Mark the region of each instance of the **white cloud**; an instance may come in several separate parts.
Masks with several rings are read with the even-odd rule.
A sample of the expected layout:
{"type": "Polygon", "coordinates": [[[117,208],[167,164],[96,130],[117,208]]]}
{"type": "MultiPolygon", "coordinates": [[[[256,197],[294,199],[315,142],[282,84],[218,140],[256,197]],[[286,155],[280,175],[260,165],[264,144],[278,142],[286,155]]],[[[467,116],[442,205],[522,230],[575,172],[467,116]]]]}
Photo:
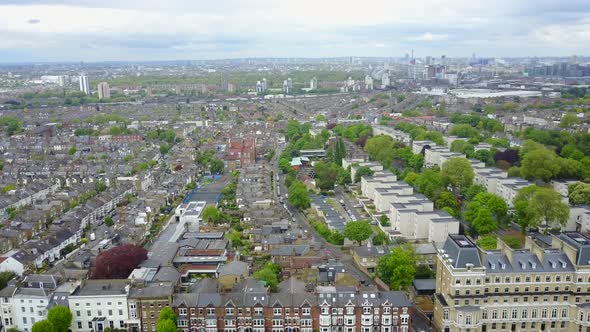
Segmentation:
{"type": "Polygon", "coordinates": [[[446,34],[434,34],[432,33],[428,32],[417,36],[408,37],[407,40],[414,41],[423,41],[427,42],[438,41],[442,41],[447,40],[449,36],[446,34]]]}

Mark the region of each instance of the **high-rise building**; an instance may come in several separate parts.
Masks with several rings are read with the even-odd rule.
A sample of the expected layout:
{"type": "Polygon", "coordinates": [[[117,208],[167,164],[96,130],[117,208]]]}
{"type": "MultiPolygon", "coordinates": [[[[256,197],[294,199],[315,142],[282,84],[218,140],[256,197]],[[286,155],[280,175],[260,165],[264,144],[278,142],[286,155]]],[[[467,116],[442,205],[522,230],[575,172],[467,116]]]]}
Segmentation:
{"type": "Polygon", "coordinates": [[[388,73],[384,73],[382,77],[382,81],[381,86],[382,89],[385,89],[390,86],[390,78],[388,73]]]}
{"type": "Polygon", "coordinates": [[[370,75],[366,75],[365,80],[365,89],[368,90],[373,90],[374,88],[373,83],[373,79],[370,75]]]}
{"type": "Polygon", "coordinates": [[[97,87],[99,100],[100,99],[110,99],[110,88],[108,83],[106,82],[100,82],[97,87]]]}
{"type": "Polygon", "coordinates": [[[80,91],[85,93],[86,95],[90,95],[91,93],[88,77],[84,75],[80,75],[79,78],[79,85],[80,91]]]}
{"type": "Polygon", "coordinates": [[[318,87],[318,82],[316,77],[313,77],[310,81],[310,90],[316,90],[318,87]]]}
{"type": "Polygon", "coordinates": [[[256,92],[258,93],[262,93],[266,91],[268,87],[266,78],[263,78],[262,81],[257,81],[256,86],[256,92]]]}
{"type": "Polygon", "coordinates": [[[285,94],[289,94],[292,93],[293,86],[292,79],[290,78],[286,79],[288,80],[284,80],[283,85],[283,91],[285,94]]]}

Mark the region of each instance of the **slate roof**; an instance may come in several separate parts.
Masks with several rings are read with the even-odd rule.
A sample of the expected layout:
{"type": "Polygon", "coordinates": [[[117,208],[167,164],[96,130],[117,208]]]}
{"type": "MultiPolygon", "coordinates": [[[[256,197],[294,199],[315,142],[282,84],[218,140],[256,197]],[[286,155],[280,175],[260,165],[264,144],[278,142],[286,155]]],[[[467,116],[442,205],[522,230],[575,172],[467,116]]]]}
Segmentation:
{"type": "Polygon", "coordinates": [[[449,235],[443,247],[444,254],[448,255],[448,259],[452,259],[451,264],[454,268],[466,268],[468,264],[473,264],[473,267],[481,267],[482,265],[478,249],[468,238],[463,235],[449,235]]]}

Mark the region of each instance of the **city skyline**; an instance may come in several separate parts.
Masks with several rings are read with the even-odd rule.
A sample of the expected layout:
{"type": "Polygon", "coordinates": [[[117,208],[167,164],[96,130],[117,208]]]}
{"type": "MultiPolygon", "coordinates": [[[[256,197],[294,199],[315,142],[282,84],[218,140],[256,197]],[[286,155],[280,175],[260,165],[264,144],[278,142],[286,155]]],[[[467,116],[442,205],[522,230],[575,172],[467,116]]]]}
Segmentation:
{"type": "Polygon", "coordinates": [[[141,7],[137,1],[101,1],[37,0],[17,1],[9,0],[0,5],[0,30],[4,33],[0,45],[0,63],[28,62],[113,61],[132,61],[193,60],[274,57],[304,57],[313,58],[347,56],[400,57],[412,50],[417,57],[446,55],[468,57],[473,53],[487,57],[551,56],[588,55],[590,50],[590,2],[575,0],[557,3],[553,1],[500,1],[493,4],[481,1],[455,1],[447,5],[433,0],[406,2],[374,0],[359,6],[347,6],[335,1],[284,3],[277,3],[266,0],[209,3],[179,0],[162,3],[158,1],[143,2],[141,7]]]}

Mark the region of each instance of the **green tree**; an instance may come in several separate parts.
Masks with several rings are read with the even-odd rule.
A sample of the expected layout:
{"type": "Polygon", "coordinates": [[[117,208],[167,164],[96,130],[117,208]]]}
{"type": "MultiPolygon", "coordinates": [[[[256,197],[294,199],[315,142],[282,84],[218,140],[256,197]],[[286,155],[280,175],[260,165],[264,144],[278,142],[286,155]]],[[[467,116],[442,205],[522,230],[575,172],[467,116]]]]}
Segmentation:
{"type": "Polygon", "coordinates": [[[474,152],[474,146],[468,142],[467,141],[458,139],[458,140],[453,141],[451,144],[450,151],[453,152],[463,153],[467,155],[472,155],[474,152]]]}
{"type": "Polygon", "coordinates": [[[55,330],[53,325],[50,321],[46,320],[42,320],[37,322],[32,326],[32,332],[54,332],[55,330]]]}
{"type": "Polygon", "coordinates": [[[418,191],[426,196],[432,200],[436,200],[440,192],[444,191],[444,184],[441,172],[435,169],[430,168],[423,171],[418,177],[414,183],[418,191]]]}
{"type": "Polygon", "coordinates": [[[390,166],[394,158],[394,143],[393,139],[389,136],[383,135],[379,135],[368,139],[365,145],[364,149],[369,155],[371,159],[379,162],[386,167],[390,166]]]}
{"type": "Polygon", "coordinates": [[[568,186],[568,195],[569,203],[575,205],[590,205],[590,184],[579,182],[574,183],[568,186]]]}
{"type": "Polygon", "coordinates": [[[514,200],[514,205],[518,221],[524,233],[527,227],[534,228],[540,225],[566,225],[569,215],[569,206],[562,202],[561,195],[551,188],[546,188],[533,185],[521,189],[514,200]]]}
{"type": "Polygon", "coordinates": [[[474,184],[473,184],[467,188],[464,193],[464,195],[467,200],[471,200],[478,194],[482,192],[486,192],[486,187],[482,185],[474,184]]]}
{"type": "Polygon", "coordinates": [[[267,263],[264,268],[260,269],[253,274],[253,277],[258,280],[262,281],[269,287],[272,292],[276,291],[279,283],[279,279],[278,275],[280,272],[280,268],[278,265],[271,263],[267,263]]]}
{"type": "Polygon", "coordinates": [[[485,250],[495,250],[497,247],[497,240],[496,236],[493,235],[481,237],[477,240],[476,244],[481,248],[485,250]]]}
{"type": "MultiPolygon", "coordinates": [[[[451,192],[447,191],[442,191],[435,202],[435,205],[437,209],[442,209],[446,207],[447,207],[454,211],[458,211],[460,206],[459,207],[459,203],[456,198],[451,192]]],[[[457,215],[457,213],[456,212],[451,215],[457,215]]]]}
{"type": "Polygon", "coordinates": [[[106,216],[104,220],[104,224],[108,226],[109,227],[113,226],[114,223],[112,217],[110,216],[106,216]]]}
{"type": "Polygon", "coordinates": [[[390,254],[381,257],[378,262],[377,267],[377,271],[381,279],[390,286],[391,290],[397,290],[406,289],[412,285],[416,272],[416,256],[413,247],[404,245],[393,248],[390,254]]]}
{"type": "Polygon", "coordinates": [[[380,224],[384,227],[390,226],[390,221],[387,215],[384,214],[380,216],[380,224]]]}
{"type": "Polygon", "coordinates": [[[355,177],[354,182],[356,183],[360,182],[361,178],[364,176],[371,176],[375,173],[374,172],[370,167],[366,166],[361,166],[360,168],[359,166],[355,173],[355,177]]]}
{"type": "Polygon", "coordinates": [[[174,311],[169,307],[166,307],[162,309],[159,316],[158,321],[165,320],[169,320],[174,322],[175,324],[177,320],[177,317],[174,311]]]}
{"type": "Polygon", "coordinates": [[[290,169],[291,171],[291,165],[290,160],[284,159],[280,159],[279,162],[279,169],[285,174],[289,172],[290,169]]]}
{"type": "Polygon", "coordinates": [[[211,224],[219,223],[221,220],[221,214],[217,208],[213,205],[207,205],[203,210],[201,214],[202,219],[207,222],[211,224]]]}
{"type": "Polygon", "coordinates": [[[523,158],[521,163],[520,172],[523,177],[529,180],[538,179],[548,182],[559,174],[560,170],[560,165],[554,152],[544,148],[538,148],[526,153],[523,158]]]}
{"type": "Polygon", "coordinates": [[[469,221],[474,220],[477,215],[478,210],[482,208],[489,210],[492,214],[494,219],[499,222],[502,222],[506,220],[508,211],[508,207],[504,199],[494,194],[486,192],[481,192],[473,198],[472,202],[468,203],[465,215],[465,219],[469,221]]]}
{"type": "Polygon", "coordinates": [[[288,195],[289,195],[288,199],[290,203],[294,206],[299,209],[304,209],[310,207],[310,198],[308,190],[305,186],[301,181],[295,180],[288,189],[288,195]]]}
{"type": "Polygon", "coordinates": [[[472,220],[471,225],[479,234],[487,234],[492,232],[497,229],[497,224],[493,217],[492,213],[486,208],[482,207],[478,210],[474,219],[472,220]]]}
{"type": "Polygon", "coordinates": [[[474,177],[474,172],[470,162],[467,158],[455,157],[444,162],[442,166],[441,173],[442,179],[445,186],[450,185],[455,193],[462,192],[460,191],[468,187],[472,184],[474,177]]]}
{"type": "Polygon", "coordinates": [[[67,332],[71,325],[73,316],[69,309],[69,308],[58,305],[49,310],[47,315],[47,319],[53,326],[55,332],[67,332]]]}
{"type": "Polygon", "coordinates": [[[369,239],[373,234],[371,226],[368,221],[349,221],[346,225],[344,232],[344,236],[350,240],[358,242],[358,246],[362,245],[362,241],[369,239]]]}
{"type": "Polygon", "coordinates": [[[334,152],[334,161],[337,165],[342,166],[342,159],[346,157],[346,149],[344,141],[342,138],[338,138],[336,141],[334,152]]]}
{"type": "Polygon", "coordinates": [[[224,163],[222,160],[215,158],[210,163],[210,172],[213,174],[222,174],[224,170],[224,163]]]}
{"type": "Polygon", "coordinates": [[[575,113],[567,113],[562,116],[562,117],[560,121],[560,125],[558,125],[562,128],[571,128],[576,125],[580,123],[580,119],[577,117],[575,113]]]}
{"type": "Polygon", "coordinates": [[[503,241],[510,247],[514,249],[520,249],[522,246],[522,241],[518,238],[514,236],[511,236],[507,235],[503,237],[502,236],[502,241],[503,241]]]}
{"type": "Polygon", "coordinates": [[[159,332],[177,332],[177,328],[175,322],[174,322],[170,320],[158,320],[156,326],[156,330],[159,332]]]}
{"type": "Polygon", "coordinates": [[[435,277],[434,273],[430,267],[426,264],[418,264],[416,267],[415,279],[430,279],[435,277]]]}
{"type": "Polygon", "coordinates": [[[417,173],[413,172],[408,172],[405,177],[404,180],[408,185],[413,186],[414,186],[415,183],[419,176],[417,173]]]}
{"type": "Polygon", "coordinates": [[[74,155],[77,151],[77,150],[75,147],[71,147],[68,151],[68,153],[70,156],[74,155]]]}
{"type": "Polygon", "coordinates": [[[8,282],[14,278],[16,276],[14,272],[8,271],[3,271],[5,272],[0,272],[0,290],[7,286],[8,282]]]}
{"type": "Polygon", "coordinates": [[[337,181],[340,168],[337,164],[333,163],[328,163],[321,161],[319,161],[314,164],[314,168],[316,180],[316,185],[322,190],[329,190],[333,189],[336,182],[337,181]]]}
{"type": "Polygon", "coordinates": [[[479,131],[468,124],[455,124],[451,129],[449,133],[450,135],[454,135],[462,138],[466,138],[479,137],[479,131]]]}

